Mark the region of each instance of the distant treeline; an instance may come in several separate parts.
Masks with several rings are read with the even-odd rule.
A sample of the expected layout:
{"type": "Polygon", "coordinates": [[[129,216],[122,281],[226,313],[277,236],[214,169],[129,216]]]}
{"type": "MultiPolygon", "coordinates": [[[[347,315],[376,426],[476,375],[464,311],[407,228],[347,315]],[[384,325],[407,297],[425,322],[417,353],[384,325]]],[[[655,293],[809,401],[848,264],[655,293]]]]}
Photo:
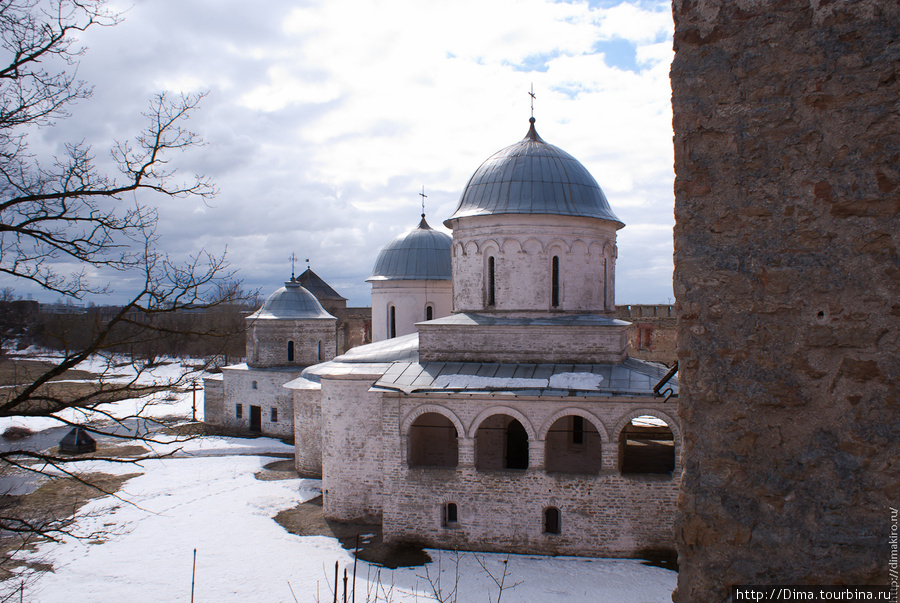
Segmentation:
{"type": "Polygon", "coordinates": [[[123,312],[122,307],[108,306],[92,306],[61,311],[57,305],[44,307],[32,300],[0,301],[0,340],[7,348],[11,344],[20,349],[33,345],[64,351],[82,350],[95,345],[99,334],[105,330],[109,331],[97,350],[121,353],[151,361],[163,356],[205,358],[218,357],[224,363],[236,362],[245,355],[245,318],[252,310],[244,305],[226,304],[204,309],[180,309],[176,311],[147,313],[138,311],[123,312]]]}

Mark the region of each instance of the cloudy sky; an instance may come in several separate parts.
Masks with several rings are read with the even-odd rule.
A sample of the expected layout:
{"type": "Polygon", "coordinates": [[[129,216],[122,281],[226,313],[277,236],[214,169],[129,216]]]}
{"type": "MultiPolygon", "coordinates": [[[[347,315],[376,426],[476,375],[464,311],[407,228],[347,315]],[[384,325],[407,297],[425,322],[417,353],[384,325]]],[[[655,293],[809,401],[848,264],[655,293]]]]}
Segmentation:
{"type": "MultiPolygon", "coordinates": [[[[117,27],[90,29],[82,38],[88,48],[77,75],[94,86],[93,98],[73,106],[71,118],[37,134],[41,153],[81,139],[91,144],[101,163],[113,141],[130,137],[143,128],[141,113],[159,90],[209,93],[189,124],[208,143],[200,150],[175,158],[183,173],[203,172],[214,179],[220,194],[210,202],[142,197],[138,200],[159,206],[161,245],[174,259],[205,249],[217,253],[223,251],[246,285],[268,294],[291,275],[290,254],[300,257],[299,274],[308,258],[314,270],[357,306],[370,305],[368,276],[380,247],[418,223],[422,186],[427,194],[426,213],[433,227],[452,214],[468,178],[488,156],[525,136],[530,112],[528,89],[534,85],[536,127],[543,138],[575,156],[592,172],[626,227],[619,232],[616,303],[667,303],[672,297],[673,168],[669,70],[672,54],[670,1],[432,0],[123,0],[109,3],[125,17],[117,27]]],[[[117,301],[129,293],[129,279],[119,276],[113,284],[117,301]]]]}

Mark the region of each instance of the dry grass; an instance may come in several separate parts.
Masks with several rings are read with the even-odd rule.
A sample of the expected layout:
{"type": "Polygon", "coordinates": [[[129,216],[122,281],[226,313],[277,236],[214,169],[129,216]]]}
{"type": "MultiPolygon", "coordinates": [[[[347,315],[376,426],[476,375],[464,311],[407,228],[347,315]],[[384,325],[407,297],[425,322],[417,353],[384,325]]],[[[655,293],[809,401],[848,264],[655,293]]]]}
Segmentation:
{"type": "MultiPolygon", "coordinates": [[[[63,522],[71,518],[89,501],[119,490],[124,482],[141,474],[112,475],[104,473],[92,473],[79,476],[86,484],[70,477],[53,478],[33,492],[25,495],[0,497],[0,512],[5,516],[28,518],[38,518],[43,521],[51,520],[63,522]]],[[[25,562],[10,558],[14,553],[22,549],[31,550],[39,543],[48,539],[35,535],[25,536],[8,536],[0,538],[0,580],[6,580],[14,575],[10,572],[17,567],[25,566],[34,571],[52,571],[52,565],[38,562],[25,562]]]]}

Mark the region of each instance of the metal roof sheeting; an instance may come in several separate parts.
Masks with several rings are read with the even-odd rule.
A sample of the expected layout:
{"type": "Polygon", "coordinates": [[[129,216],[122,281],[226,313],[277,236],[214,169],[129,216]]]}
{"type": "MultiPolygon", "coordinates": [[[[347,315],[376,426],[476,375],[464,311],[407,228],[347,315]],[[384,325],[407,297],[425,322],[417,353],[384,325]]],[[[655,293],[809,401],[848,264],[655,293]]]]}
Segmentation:
{"type": "MultiPolygon", "coordinates": [[[[481,393],[528,396],[580,396],[584,397],[637,396],[654,396],[653,387],[667,372],[667,367],[631,358],[620,364],[548,364],[480,363],[460,362],[394,363],[374,385],[380,388],[400,391],[408,394],[416,392],[481,393]],[[590,379],[580,380],[573,377],[582,373],[590,373],[597,377],[593,384],[590,379]]],[[[678,387],[674,378],[668,383],[676,395],[678,387]]]]}
{"type": "Polygon", "coordinates": [[[272,319],[327,319],[336,320],[336,318],[327,312],[316,298],[296,281],[287,281],[284,286],[270,295],[259,310],[247,317],[247,320],[272,319]]]}
{"type": "Polygon", "coordinates": [[[486,160],[473,175],[462,194],[458,208],[445,225],[455,218],[480,215],[505,214],[549,214],[598,218],[616,222],[620,228],[625,225],[613,212],[603,192],[593,177],[583,165],[566,152],[540,138],[535,130],[533,117],[529,131],[523,140],[499,151],[486,160]]]}
{"type": "Polygon", "coordinates": [[[446,234],[432,229],[427,223],[423,215],[418,227],[397,237],[380,252],[371,275],[366,281],[419,280],[451,280],[451,237],[446,234]]]}

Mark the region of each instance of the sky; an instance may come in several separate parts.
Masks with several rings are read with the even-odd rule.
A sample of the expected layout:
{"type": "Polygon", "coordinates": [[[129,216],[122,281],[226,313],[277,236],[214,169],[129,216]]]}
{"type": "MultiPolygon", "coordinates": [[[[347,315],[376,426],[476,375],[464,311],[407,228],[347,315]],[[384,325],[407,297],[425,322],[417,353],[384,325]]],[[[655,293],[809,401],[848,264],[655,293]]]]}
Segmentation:
{"type": "MultiPolygon", "coordinates": [[[[91,28],[80,38],[87,48],[78,68],[78,77],[93,85],[93,97],[70,108],[71,117],[32,134],[32,149],[39,154],[61,153],[69,141],[90,143],[100,168],[112,171],[107,148],[138,133],[144,124],[141,114],[158,91],[208,94],[187,125],[205,139],[205,146],[171,158],[184,176],[201,173],[214,179],[219,194],[210,201],[138,195],[136,201],[158,207],[160,247],[176,261],[202,250],[225,255],[246,288],[268,295],[291,276],[291,254],[298,256],[297,274],[309,266],[356,306],[370,306],[369,275],[379,250],[399,234],[417,226],[424,187],[427,219],[434,228],[453,213],[469,176],[493,153],[525,137],[534,86],[536,127],[542,138],[573,155],[594,175],[625,228],[618,232],[616,303],[667,303],[672,301],[673,155],[669,73],[673,27],[670,1],[430,0],[270,0],[262,4],[234,0],[112,0],[108,6],[125,17],[116,27],[91,28]]],[[[100,285],[111,279],[113,295],[96,303],[122,302],[137,284],[127,275],[90,274],[100,285]]],[[[17,283],[1,282],[45,302],[59,299],[17,283]]]]}

